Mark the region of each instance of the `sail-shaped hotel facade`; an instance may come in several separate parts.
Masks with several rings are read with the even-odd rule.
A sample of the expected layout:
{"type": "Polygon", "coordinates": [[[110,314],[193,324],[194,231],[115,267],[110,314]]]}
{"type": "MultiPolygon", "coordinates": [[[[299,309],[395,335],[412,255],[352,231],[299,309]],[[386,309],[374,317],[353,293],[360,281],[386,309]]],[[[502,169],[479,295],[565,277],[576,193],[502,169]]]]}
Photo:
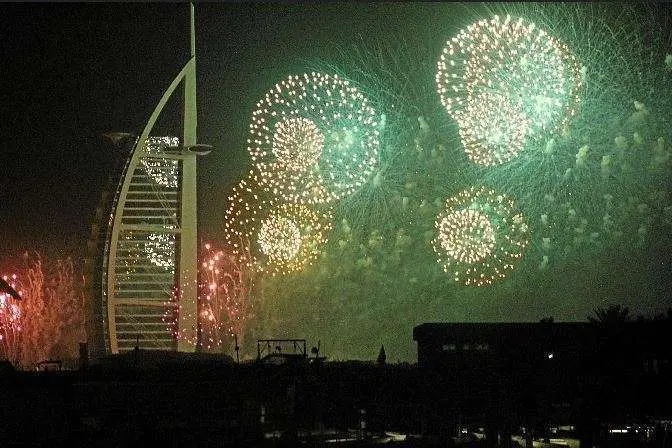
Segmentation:
{"type": "Polygon", "coordinates": [[[198,287],[197,244],[197,156],[204,153],[205,145],[198,145],[196,138],[196,66],[194,10],[190,4],[190,58],[164,93],[141,133],[136,139],[123,168],[116,190],[107,208],[110,212],[105,234],[100,239],[99,261],[100,294],[93,293],[91,299],[99,302],[92,306],[89,342],[93,354],[114,354],[134,349],[174,350],[188,352],[195,350],[198,331],[197,301],[198,287]],[[152,132],[155,124],[172,95],[181,89],[184,93],[183,129],[181,137],[154,136],[152,132]]]}

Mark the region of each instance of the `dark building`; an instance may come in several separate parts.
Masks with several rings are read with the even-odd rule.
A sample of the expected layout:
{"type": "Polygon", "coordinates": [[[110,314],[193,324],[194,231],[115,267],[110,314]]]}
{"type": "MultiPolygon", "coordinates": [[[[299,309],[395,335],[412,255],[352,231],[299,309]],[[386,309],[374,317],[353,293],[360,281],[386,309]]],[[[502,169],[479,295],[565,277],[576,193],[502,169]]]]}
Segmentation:
{"type": "Polygon", "coordinates": [[[326,440],[348,440],[349,446],[360,446],[389,432],[408,435],[421,446],[506,447],[523,427],[524,446],[553,447],[549,428],[570,428],[566,439],[590,448],[624,446],[609,443],[609,429],[631,432],[628,428],[647,427],[646,441],[628,446],[669,448],[671,439],[672,405],[671,320],[603,325],[583,323],[544,323],[424,324],[413,329],[418,346],[418,365],[355,361],[329,362],[322,357],[308,355],[303,340],[259,340],[259,360],[241,364],[221,355],[138,350],[102,358],[78,371],[14,372],[11,366],[0,366],[0,393],[9,412],[0,426],[0,441],[21,441],[23,447],[68,440],[70,446],[100,446],[100,441],[111,440],[110,446],[142,446],[148,442],[187,446],[266,446],[325,446],[326,440]],[[468,439],[469,433],[486,433],[485,441],[468,439]],[[466,440],[455,435],[466,432],[466,440]]]}
{"type": "Polygon", "coordinates": [[[537,323],[427,323],[414,328],[414,339],[418,345],[418,366],[424,371],[434,397],[433,412],[438,425],[482,425],[490,430],[491,440],[498,434],[504,438],[521,427],[538,432],[552,424],[571,424],[576,426],[580,438],[587,443],[599,436],[600,426],[606,423],[669,418],[672,413],[670,388],[672,351],[669,344],[672,339],[672,326],[669,320],[609,324],[541,322],[537,323]]]}

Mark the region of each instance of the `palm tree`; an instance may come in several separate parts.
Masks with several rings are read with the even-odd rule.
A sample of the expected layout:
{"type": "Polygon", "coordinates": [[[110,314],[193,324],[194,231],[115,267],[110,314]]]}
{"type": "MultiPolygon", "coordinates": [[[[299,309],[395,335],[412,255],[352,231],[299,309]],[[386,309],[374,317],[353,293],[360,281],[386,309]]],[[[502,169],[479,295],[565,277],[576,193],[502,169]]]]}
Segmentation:
{"type": "Polygon", "coordinates": [[[595,407],[593,411],[603,416],[611,415],[623,401],[632,397],[625,398],[625,394],[629,394],[631,389],[625,386],[628,384],[626,372],[633,361],[632,340],[628,337],[627,324],[631,319],[629,308],[618,305],[596,308],[588,318],[590,325],[594,328],[595,342],[593,355],[590,360],[595,377],[600,379],[588,389],[588,396],[595,407]]]}
{"type": "Polygon", "coordinates": [[[615,305],[611,305],[606,308],[596,308],[593,313],[595,315],[588,316],[588,319],[591,324],[600,325],[611,325],[624,323],[630,320],[630,309],[617,304],[615,305]]]}

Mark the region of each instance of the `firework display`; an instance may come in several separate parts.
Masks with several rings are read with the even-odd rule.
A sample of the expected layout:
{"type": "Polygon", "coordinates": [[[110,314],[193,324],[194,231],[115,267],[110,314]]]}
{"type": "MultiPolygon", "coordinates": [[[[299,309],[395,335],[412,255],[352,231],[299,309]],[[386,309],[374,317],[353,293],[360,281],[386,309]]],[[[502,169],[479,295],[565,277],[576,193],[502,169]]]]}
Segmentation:
{"type": "Polygon", "coordinates": [[[329,202],[351,194],[368,179],[377,162],[379,135],[376,113],[365,96],[346,80],[334,75],[314,73],[297,76],[291,76],[277,84],[257,104],[257,109],[253,112],[248,143],[248,151],[261,174],[260,186],[289,202],[312,204],[329,202]]]}
{"type": "Polygon", "coordinates": [[[322,152],[324,145],[324,135],[317,125],[309,119],[300,117],[298,118],[291,118],[277,122],[273,133],[271,150],[278,164],[284,167],[289,171],[300,172],[310,168],[317,162],[322,152]]]}
{"type": "MultiPolygon", "coordinates": [[[[0,358],[30,370],[41,360],[57,359],[74,368],[79,341],[88,341],[92,360],[105,351],[168,350],[224,353],[245,362],[257,356],[255,341],[268,338],[305,338],[320,362],[375,359],[383,343],[389,361],[416,363],[418,354],[412,328],[425,322],[494,322],[583,321],[596,307],[616,302],[645,317],[672,306],[672,8],[659,2],[499,2],[422,4],[397,2],[378,7],[357,3],[344,8],[255,7],[242,32],[220,34],[221,25],[250,13],[245,7],[236,12],[202,8],[204,35],[193,42],[216,53],[201,65],[176,53],[152,61],[121,60],[109,66],[155,71],[156,85],[115,77],[94,63],[99,82],[87,84],[85,73],[73,66],[82,88],[95,91],[90,101],[68,106],[28,78],[13,81],[21,95],[6,103],[18,118],[8,122],[6,200],[0,273],[22,296],[0,293],[0,358]],[[24,111],[37,104],[37,113],[52,108],[70,132],[55,132],[50,120],[24,111]],[[73,266],[42,262],[33,249],[49,254],[76,253],[73,266]],[[87,239],[78,220],[89,220],[95,214],[87,239]],[[13,130],[14,122],[28,124],[28,131],[13,130]]],[[[115,54],[88,52],[96,60],[115,54]]],[[[7,77],[23,72],[20,64],[7,77]]]]}
{"type": "Polygon", "coordinates": [[[17,368],[33,370],[38,362],[48,359],[49,354],[57,350],[73,357],[76,343],[83,335],[83,316],[82,297],[78,293],[73,262],[69,259],[44,261],[39,253],[24,253],[22,264],[11,270],[12,275],[2,275],[2,279],[17,293],[19,297],[0,290],[0,357],[10,362],[17,368]],[[62,331],[67,327],[71,332],[62,331]]]}
{"type": "Polygon", "coordinates": [[[201,344],[203,349],[207,351],[220,351],[232,342],[242,343],[247,324],[253,316],[252,290],[254,286],[254,273],[237,262],[236,258],[220,250],[216,250],[210,242],[203,247],[200,273],[201,281],[199,301],[199,314],[201,325],[201,344]]]}
{"type": "MultiPolygon", "coordinates": [[[[619,249],[628,240],[633,247],[642,249],[651,244],[651,235],[660,231],[660,223],[668,222],[670,199],[667,177],[672,153],[670,134],[670,72],[665,65],[670,32],[654,17],[661,11],[654,7],[639,8],[623,5],[617,21],[612,17],[607,6],[594,4],[569,5],[546,5],[542,8],[526,4],[509,4],[488,9],[487,14],[521,16],[545,29],[559,41],[566,42],[580,62],[581,104],[571,123],[553,135],[527,139],[524,151],[504,164],[494,166],[464,165],[463,172],[475,183],[488,185],[516,199],[530,225],[537,231],[531,236],[531,250],[526,257],[534,268],[544,272],[562,263],[604,255],[619,249]]],[[[465,129],[459,129],[464,141],[465,129]]],[[[494,114],[489,121],[497,123],[494,114]]]]}
{"type": "MultiPolygon", "coordinates": [[[[255,110],[247,148],[255,163],[245,189],[236,188],[225,225],[228,241],[237,243],[247,268],[259,274],[260,288],[252,293],[259,305],[247,328],[251,335],[300,333],[317,340],[328,332],[333,357],[370,356],[366,348],[352,348],[374,335],[402,348],[412,359],[411,335],[400,336],[410,320],[423,321],[501,318],[503,307],[513,316],[545,317],[551,311],[565,320],[590,311],[585,294],[601,297],[606,283],[591,284],[590,276],[602,276],[626,291],[633,269],[639,272],[632,285],[653,279],[645,266],[631,264],[669,234],[672,212],[667,176],[672,160],[669,41],[651,19],[656,13],[627,7],[618,17],[609,14],[609,6],[579,5],[492,4],[462,7],[464,14],[451,14],[444,24],[452,37],[444,47],[436,38],[436,27],[429,31],[418,25],[401,40],[368,41],[346,46],[336,60],[312,62],[315,73],[339,73],[329,79],[348,80],[376,106],[369,129],[378,130],[375,162],[364,166],[360,183],[347,193],[338,192],[333,181],[343,171],[324,164],[335,159],[328,151],[333,141],[323,116],[328,109],[311,96],[313,77],[291,77],[276,86],[255,110]],[[304,246],[297,205],[316,207],[326,203],[333,208],[332,230],[310,269],[294,268],[304,246]],[[606,266],[620,265],[625,276],[599,270],[606,266]],[[567,274],[584,281],[567,284],[567,274]]],[[[636,296],[652,303],[656,295],[646,293],[636,296]]]]}
{"type": "MultiPolygon", "coordinates": [[[[198,306],[199,340],[202,350],[232,353],[234,338],[300,335],[329,342],[330,358],[366,358],[372,354],[360,341],[384,342],[400,351],[399,359],[414,359],[410,322],[511,318],[536,319],[552,314],[559,319],[572,319],[590,307],[584,295],[597,295],[610,282],[620,286],[628,281],[601,266],[625,265],[623,273],[649,254],[672,224],[668,174],[672,161],[672,141],[670,137],[671,60],[665,34],[645,20],[649,8],[624,7],[622,14],[608,15],[610,7],[597,5],[472,4],[437,8],[436,23],[410,21],[402,38],[372,32],[368,39],[336,42],[330,54],[300,55],[299,76],[276,77],[274,87],[256,97],[242,146],[251,160],[247,175],[228,195],[220,250],[208,246],[202,252],[198,306]],[[590,277],[607,279],[599,285],[591,283],[590,277]]],[[[166,272],[179,247],[169,230],[146,230],[136,244],[145,250],[144,262],[156,271],[166,272]]],[[[164,140],[150,144],[139,175],[154,192],[177,187],[178,170],[152,162],[178,141],[164,140]]],[[[173,291],[174,298],[166,303],[167,319],[176,338],[191,329],[178,329],[179,291],[173,291]]],[[[289,52],[268,65],[279,70],[295,70],[289,52]]]]}
{"type": "Polygon", "coordinates": [[[460,127],[464,146],[470,159],[476,164],[495,165],[508,162],[524,149],[528,140],[566,127],[577,112],[582,81],[581,67],[578,61],[565,45],[531,23],[525,23],[522,18],[514,19],[507,15],[502,21],[498,15],[489,20],[483,19],[462,30],[447,43],[439,59],[436,80],[441,102],[460,127]]]}
{"type": "Polygon", "coordinates": [[[465,150],[470,160],[480,165],[490,166],[505,163],[516,157],[524,147],[531,132],[531,121],[522,109],[509,101],[504,96],[490,93],[484,93],[468,103],[465,118],[460,121],[459,133],[465,150]]]}
{"type": "Polygon", "coordinates": [[[272,275],[285,274],[301,270],[312,262],[321,252],[326,241],[326,235],[332,228],[330,212],[313,210],[309,205],[280,202],[259,188],[256,177],[252,171],[246,179],[242,180],[234,189],[229,199],[229,207],[226,212],[225,229],[225,236],[228,248],[238,261],[257,271],[265,272],[272,275]]]}
{"type": "MultiPolygon", "coordinates": [[[[369,41],[357,45],[359,53],[341,55],[342,59],[312,66],[321,73],[337,73],[353,82],[375,102],[380,130],[378,160],[367,180],[351,194],[329,201],[334,207],[333,229],[314,268],[278,278],[261,271],[266,296],[250,328],[260,334],[296,331],[319,338],[325,326],[341,353],[351,355],[352,345],[374,333],[390,338],[391,329],[405,328],[409,314],[416,320],[464,319],[465,314],[490,319],[498,317],[497,305],[544,317],[550,306],[585,310],[580,291],[557,306],[558,292],[547,292],[537,280],[551,278],[555,272],[588,267],[631,242],[633,248],[645,248],[672,214],[664,177],[672,160],[669,133],[669,94],[646,95],[648,85],[668,92],[670,72],[665,63],[665,52],[656,59],[636,49],[642,39],[632,17],[621,23],[605,20],[604,6],[508,4],[474,7],[447,26],[457,30],[445,48],[430,45],[432,32],[377,46],[369,41]],[[519,296],[546,298],[541,302],[512,300],[519,296]],[[425,51],[397,54],[386,49],[416,50],[424,45],[425,51]],[[443,53],[437,78],[436,60],[443,53]],[[447,109],[454,120],[445,120],[447,109]]],[[[271,217],[262,231],[260,223],[282,202],[302,202],[286,194],[287,171],[301,180],[296,189],[309,198],[329,194],[324,178],[307,166],[323,157],[328,138],[315,116],[302,115],[295,120],[277,120],[268,130],[266,165],[257,165],[263,176],[277,175],[277,188],[263,188],[274,204],[265,206],[251,241],[255,260],[289,260],[299,248],[297,228],[290,220],[271,217]]]]}
{"type": "Polygon", "coordinates": [[[173,338],[193,345],[206,352],[221,352],[230,349],[229,344],[236,338],[242,340],[247,323],[253,316],[251,291],[254,286],[254,272],[246,266],[238,261],[238,257],[220,250],[214,249],[211,243],[206,243],[201,251],[199,273],[198,320],[199,326],[196,332],[180,328],[178,316],[183,310],[180,305],[181,292],[173,287],[171,300],[164,302],[165,310],[161,321],[171,333],[173,338]]]}
{"type": "MultiPolygon", "coordinates": [[[[22,314],[19,302],[9,293],[0,290],[0,347],[4,356],[10,359],[14,353],[10,353],[14,350],[14,342],[18,334],[21,330],[21,318],[22,314]]],[[[11,276],[7,275],[2,276],[4,281],[21,295],[20,283],[17,274],[12,274],[11,276]]]]}
{"type": "Polygon", "coordinates": [[[251,171],[246,178],[241,180],[234,188],[228,199],[228,207],[225,214],[224,225],[224,234],[227,250],[240,262],[250,269],[253,261],[250,255],[250,235],[254,234],[265,212],[274,202],[264,191],[260,189],[256,175],[251,171]]]}
{"type": "Polygon", "coordinates": [[[445,200],[445,209],[437,215],[435,226],[437,234],[433,241],[433,247],[444,270],[452,275],[455,281],[470,285],[481,286],[504,278],[521,256],[528,243],[529,229],[521,213],[517,211],[511,199],[484,187],[473,187],[445,200]]]}
{"type": "Polygon", "coordinates": [[[322,251],[326,240],[326,235],[331,229],[331,214],[327,212],[317,212],[305,205],[297,204],[280,204],[269,211],[264,220],[260,223],[258,231],[255,236],[257,259],[262,269],[272,275],[288,273],[301,270],[313,262],[322,251]]]}

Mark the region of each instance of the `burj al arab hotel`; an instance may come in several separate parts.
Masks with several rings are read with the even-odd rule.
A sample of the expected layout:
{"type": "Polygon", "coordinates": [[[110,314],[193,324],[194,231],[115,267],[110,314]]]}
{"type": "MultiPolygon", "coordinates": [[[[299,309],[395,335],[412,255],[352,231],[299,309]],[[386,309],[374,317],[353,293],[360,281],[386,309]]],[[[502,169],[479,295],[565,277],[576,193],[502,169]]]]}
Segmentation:
{"type": "Polygon", "coordinates": [[[159,350],[195,351],[198,331],[197,301],[198,287],[197,244],[197,157],[206,153],[212,148],[197,143],[195,24],[193,5],[190,5],[190,58],[165,91],[139,136],[135,139],[103,215],[96,273],[101,280],[92,282],[100,290],[90,295],[93,303],[89,308],[88,340],[93,353],[100,355],[121,353],[135,348],[159,350]],[[181,137],[152,135],[153,129],[166,104],[176,91],[183,91],[183,128],[173,131],[181,137]]]}

